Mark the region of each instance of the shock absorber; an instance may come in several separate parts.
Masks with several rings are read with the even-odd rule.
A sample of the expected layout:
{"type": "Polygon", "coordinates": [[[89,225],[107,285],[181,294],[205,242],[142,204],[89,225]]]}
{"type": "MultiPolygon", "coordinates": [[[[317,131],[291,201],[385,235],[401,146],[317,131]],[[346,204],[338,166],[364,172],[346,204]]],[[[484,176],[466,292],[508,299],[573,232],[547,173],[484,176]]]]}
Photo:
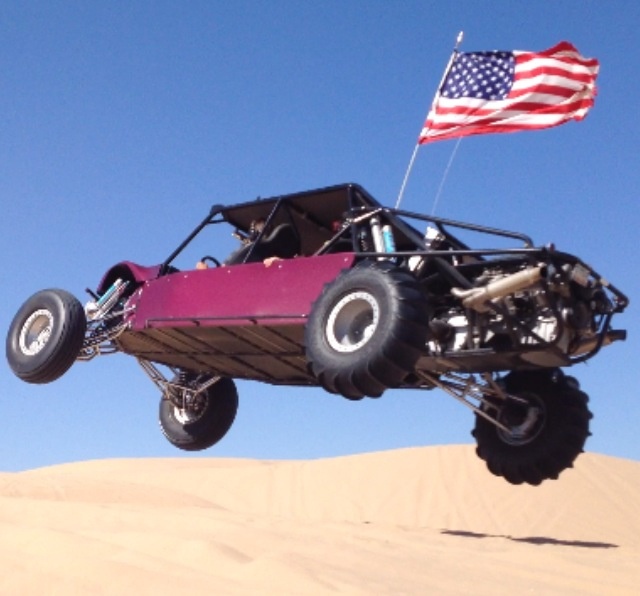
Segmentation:
{"type": "Polygon", "coordinates": [[[86,317],[90,320],[96,320],[101,318],[109,312],[118,302],[128,286],[129,282],[118,278],[106,292],[95,301],[88,302],[85,308],[86,317]]]}
{"type": "Polygon", "coordinates": [[[176,375],[172,381],[166,383],[165,395],[177,408],[185,408],[189,397],[188,378],[188,373],[183,369],[179,369],[176,375]]]}

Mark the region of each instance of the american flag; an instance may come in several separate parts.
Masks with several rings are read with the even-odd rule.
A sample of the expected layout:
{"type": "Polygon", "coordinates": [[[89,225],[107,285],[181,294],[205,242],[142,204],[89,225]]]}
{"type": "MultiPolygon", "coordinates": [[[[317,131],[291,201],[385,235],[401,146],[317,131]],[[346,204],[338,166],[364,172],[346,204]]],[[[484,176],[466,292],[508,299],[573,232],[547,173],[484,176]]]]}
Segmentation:
{"type": "Polygon", "coordinates": [[[574,46],[567,42],[561,42],[554,47],[538,53],[518,51],[496,51],[457,53],[432,106],[418,140],[419,144],[470,135],[540,129],[555,126],[571,120],[582,120],[593,104],[596,91],[595,83],[600,65],[596,59],[582,57],[574,46]]]}

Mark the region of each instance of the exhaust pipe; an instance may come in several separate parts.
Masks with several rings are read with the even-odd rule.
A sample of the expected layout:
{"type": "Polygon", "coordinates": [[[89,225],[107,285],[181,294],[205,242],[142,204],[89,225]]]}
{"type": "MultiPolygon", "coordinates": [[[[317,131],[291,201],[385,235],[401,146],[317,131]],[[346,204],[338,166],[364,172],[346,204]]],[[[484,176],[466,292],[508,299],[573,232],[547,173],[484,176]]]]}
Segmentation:
{"type": "Polygon", "coordinates": [[[543,265],[535,267],[531,267],[492,282],[482,287],[466,289],[454,288],[451,291],[454,296],[460,299],[465,307],[475,310],[481,313],[489,311],[491,309],[487,302],[497,299],[527,288],[539,282],[546,273],[546,267],[543,265]]]}

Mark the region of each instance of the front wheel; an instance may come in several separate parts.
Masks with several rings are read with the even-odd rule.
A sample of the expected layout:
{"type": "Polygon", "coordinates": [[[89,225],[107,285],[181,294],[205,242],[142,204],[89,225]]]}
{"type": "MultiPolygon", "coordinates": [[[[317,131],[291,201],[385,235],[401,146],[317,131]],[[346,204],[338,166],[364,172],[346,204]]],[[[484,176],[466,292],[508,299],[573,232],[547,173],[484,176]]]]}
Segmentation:
{"type": "Polygon", "coordinates": [[[593,417],[588,408],[588,396],[580,390],[577,382],[571,377],[564,376],[560,370],[544,371],[512,372],[504,379],[507,393],[519,399],[507,399],[504,403],[486,408],[487,414],[495,414],[497,419],[508,431],[498,427],[484,417],[477,415],[473,434],[477,442],[477,455],[486,462],[488,469],[495,475],[504,477],[509,483],[538,485],[546,479],[556,479],[563,470],[571,466],[581,452],[589,435],[589,421],[593,417]]]}
{"type": "Polygon", "coordinates": [[[86,329],[86,318],[82,305],[74,296],[63,290],[51,289],[38,292],[26,301],[15,316],[10,326],[6,342],[6,352],[8,363],[14,373],[23,381],[41,384],[52,382],[62,376],[75,361],[83,345],[86,329]]]}
{"type": "Polygon", "coordinates": [[[202,391],[198,389],[211,378],[204,375],[189,375],[178,384],[170,386],[160,403],[159,419],[162,432],[169,442],[182,450],[195,451],[207,449],[221,440],[226,434],[234,422],[238,407],[238,396],[235,384],[232,379],[223,377],[202,391]]]}

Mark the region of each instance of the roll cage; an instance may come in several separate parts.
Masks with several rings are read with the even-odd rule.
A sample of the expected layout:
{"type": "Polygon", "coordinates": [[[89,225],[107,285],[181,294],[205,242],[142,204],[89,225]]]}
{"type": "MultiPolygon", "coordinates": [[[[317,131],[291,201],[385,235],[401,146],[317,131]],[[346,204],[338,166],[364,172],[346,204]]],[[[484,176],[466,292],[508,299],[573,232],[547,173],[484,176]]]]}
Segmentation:
{"type": "Polygon", "coordinates": [[[291,226],[298,245],[297,256],[313,256],[337,252],[356,252],[356,260],[369,259],[391,259],[414,270],[420,258],[433,263],[465,288],[469,283],[464,271],[471,272],[480,266],[511,259],[520,259],[534,263],[541,261],[581,264],[584,274],[606,287],[614,298],[614,312],[622,312],[628,303],[628,298],[618,289],[573,255],[556,250],[554,245],[534,246],[533,240],[525,234],[382,206],[359,184],[349,183],[314,190],[267,198],[230,206],[214,205],[203,220],[160,266],[160,275],[170,272],[175,259],[193,239],[209,226],[225,223],[232,226],[239,238],[249,236],[252,221],[263,219],[265,227],[239,263],[252,261],[256,250],[273,229],[285,225],[291,226]],[[380,229],[389,226],[393,240],[392,246],[385,246],[372,237],[372,225],[377,219],[380,229]],[[486,248],[472,248],[459,237],[463,234],[485,239],[492,245],[486,248]],[[419,231],[418,225],[427,231],[419,231]],[[500,242],[506,246],[496,247],[500,242]]]}
{"type": "MultiPolygon", "coordinates": [[[[361,258],[382,257],[405,258],[427,252],[430,256],[442,251],[451,257],[505,254],[504,250],[473,250],[455,236],[450,227],[521,241],[526,250],[534,246],[527,235],[384,207],[359,185],[350,183],[320,189],[252,201],[232,206],[214,205],[202,221],[162,264],[162,272],[168,272],[177,256],[207,227],[223,223],[231,225],[239,239],[249,237],[252,221],[263,220],[266,225],[253,244],[257,247],[277,226],[290,225],[300,245],[299,256],[310,256],[338,252],[356,252],[361,258]],[[372,218],[380,219],[380,227],[391,226],[394,241],[394,251],[377,246],[370,236],[372,218]],[[414,220],[433,227],[437,231],[440,247],[426,247],[424,234],[402,218],[414,220]]],[[[518,255],[523,249],[514,248],[505,252],[518,255]]],[[[248,250],[244,262],[252,260],[248,250]]]]}

